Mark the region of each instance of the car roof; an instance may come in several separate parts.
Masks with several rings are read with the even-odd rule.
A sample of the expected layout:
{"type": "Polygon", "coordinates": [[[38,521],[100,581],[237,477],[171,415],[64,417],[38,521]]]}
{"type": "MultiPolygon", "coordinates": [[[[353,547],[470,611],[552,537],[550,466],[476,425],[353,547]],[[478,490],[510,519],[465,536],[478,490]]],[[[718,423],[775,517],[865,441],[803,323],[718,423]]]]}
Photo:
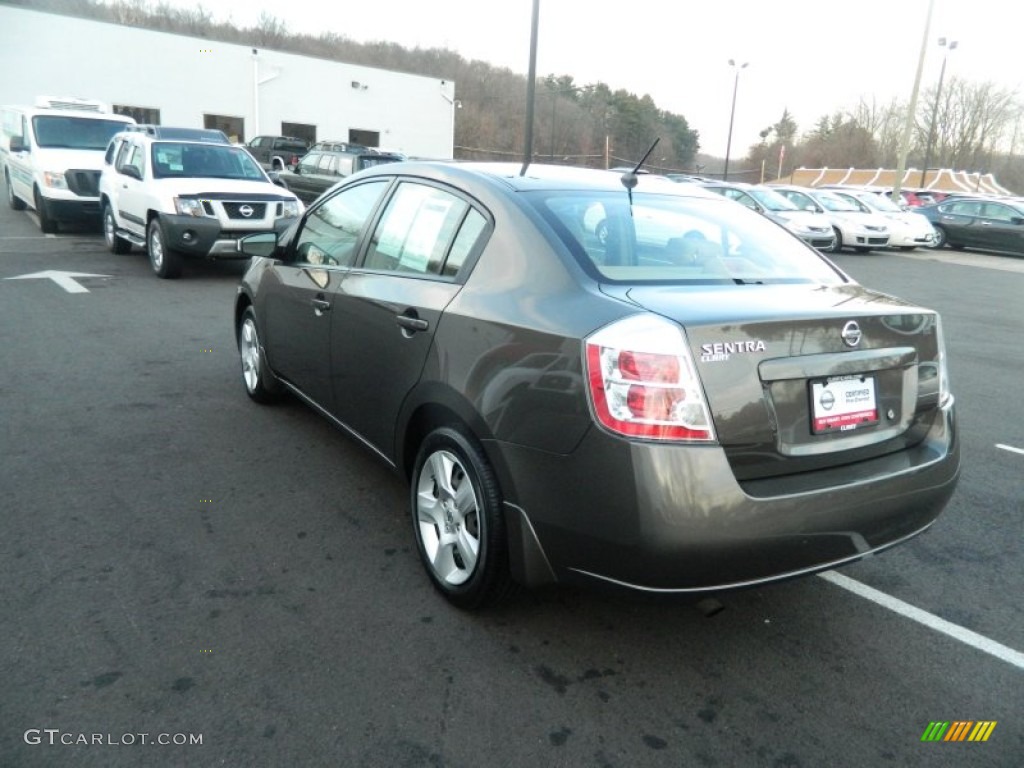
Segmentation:
{"type": "MultiPolygon", "coordinates": [[[[529,165],[525,174],[521,173],[522,163],[491,162],[420,161],[404,161],[400,163],[385,164],[363,172],[367,174],[390,175],[397,173],[426,176],[455,183],[468,182],[472,179],[491,181],[513,191],[548,190],[583,190],[625,192],[621,173],[599,169],[535,163],[529,165]]],[[[720,198],[716,194],[697,185],[679,184],[657,174],[638,174],[636,190],[645,192],[683,197],[720,198]]]]}

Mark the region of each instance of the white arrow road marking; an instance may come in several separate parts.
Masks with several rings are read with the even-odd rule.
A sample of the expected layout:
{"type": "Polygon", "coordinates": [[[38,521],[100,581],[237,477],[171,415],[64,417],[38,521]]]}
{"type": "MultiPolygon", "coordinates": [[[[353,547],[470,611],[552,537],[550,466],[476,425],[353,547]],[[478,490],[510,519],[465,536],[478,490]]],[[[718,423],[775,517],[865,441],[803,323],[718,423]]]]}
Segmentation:
{"type": "Polygon", "coordinates": [[[82,273],[50,270],[40,272],[7,278],[7,280],[34,279],[50,279],[69,293],[89,293],[88,289],[81,285],[72,278],[91,277],[109,277],[111,276],[86,273],[82,273]]]}
{"type": "Polygon", "coordinates": [[[1010,452],[1024,455],[1024,449],[1016,448],[1008,445],[1002,444],[996,444],[996,448],[1004,450],[1010,452]]]}

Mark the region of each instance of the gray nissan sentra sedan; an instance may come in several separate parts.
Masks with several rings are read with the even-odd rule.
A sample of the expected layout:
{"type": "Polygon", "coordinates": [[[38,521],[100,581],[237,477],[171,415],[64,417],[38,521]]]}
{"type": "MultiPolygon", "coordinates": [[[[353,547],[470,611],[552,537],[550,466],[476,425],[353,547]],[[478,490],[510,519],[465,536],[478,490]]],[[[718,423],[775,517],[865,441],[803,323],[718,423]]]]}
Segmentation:
{"type": "Polygon", "coordinates": [[[290,392],[313,407],[409,479],[412,530],[430,580],[451,603],[471,609],[496,600],[512,585],[584,580],[648,592],[687,593],[740,587],[832,568],[905,541],[928,528],[949,500],[958,478],[959,450],[940,319],[934,312],[861,286],[787,230],[717,194],[655,177],[556,167],[483,164],[395,163],[355,175],[326,193],[284,235],[252,234],[241,246],[253,259],[238,289],[235,317],[245,390],[260,403],[290,392]]]}

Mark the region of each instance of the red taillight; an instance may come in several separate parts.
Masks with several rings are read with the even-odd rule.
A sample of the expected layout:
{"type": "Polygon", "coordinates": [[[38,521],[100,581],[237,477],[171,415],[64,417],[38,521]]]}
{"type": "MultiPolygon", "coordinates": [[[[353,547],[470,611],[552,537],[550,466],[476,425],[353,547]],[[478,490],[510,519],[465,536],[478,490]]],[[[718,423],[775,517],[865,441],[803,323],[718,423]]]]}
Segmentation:
{"type": "Polygon", "coordinates": [[[665,382],[677,381],[679,376],[679,367],[678,360],[675,356],[629,351],[622,351],[619,355],[619,368],[625,377],[646,381],[665,382]]]}
{"type": "Polygon", "coordinates": [[[681,329],[673,323],[654,315],[638,315],[618,322],[599,331],[586,340],[586,357],[590,394],[597,420],[608,429],[626,436],[679,441],[713,441],[714,434],[701,387],[681,329]]]}

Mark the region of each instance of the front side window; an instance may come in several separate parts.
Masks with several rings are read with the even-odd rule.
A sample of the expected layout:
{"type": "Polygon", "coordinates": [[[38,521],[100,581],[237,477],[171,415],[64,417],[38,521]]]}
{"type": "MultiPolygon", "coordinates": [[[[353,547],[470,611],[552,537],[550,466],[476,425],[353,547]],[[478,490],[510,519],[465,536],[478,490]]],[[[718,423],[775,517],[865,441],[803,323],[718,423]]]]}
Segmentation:
{"type": "Polygon", "coordinates": [[[586,190],[577,192],[529,193],[527,197],[583,267],[597,278],[614,282],[721,283],[803,283],[840,284],[845,278],[812,249],[779,226],[761,216],[721,200],[634,192],[632,204],[624,193],[586,190]]]}
{"type": "Polygon", "coordinates": [[[358,242],[362,232],[388,182],[384,180],[377,180],[347,188],[329,198],[308,213],[297,238],[295,248],[295,259],[298,263],[320,266],[351,266],[355,259],[358,242]]]}
{"type": "Polygon", "coordinates": [[[959,201],[953,203],[947,208],[942,210],[956,215],[971,216],[980,216],[981,203],[972,201],[959,201]]]}
{"type": "Polygon", "coordinates": [[[316,173],[317,166],[322,155],[319,153],[309,153],[300,160],[298,167],[302,173],[313,174],[311,173],[316,173]]]}

